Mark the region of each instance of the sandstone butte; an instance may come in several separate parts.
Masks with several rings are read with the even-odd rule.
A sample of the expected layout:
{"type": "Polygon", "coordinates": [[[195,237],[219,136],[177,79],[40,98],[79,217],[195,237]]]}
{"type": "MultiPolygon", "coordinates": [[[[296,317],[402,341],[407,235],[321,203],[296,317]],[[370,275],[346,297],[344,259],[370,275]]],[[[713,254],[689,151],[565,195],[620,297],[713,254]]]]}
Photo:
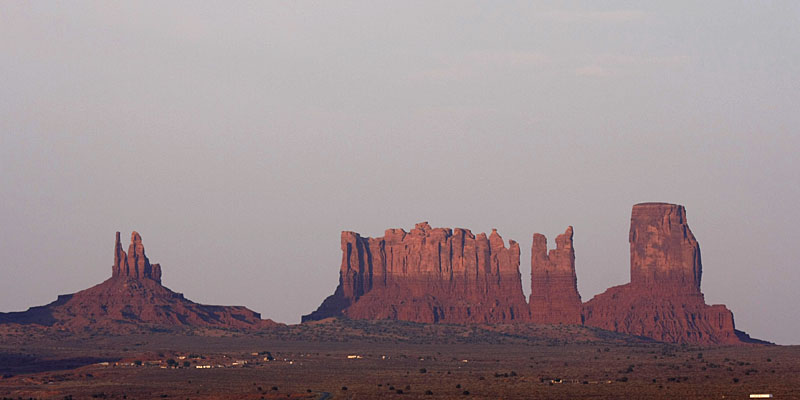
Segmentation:
{"type": "Polygon", "coordinates": [[[58,296],[57,300],[50,304],[31,308],[23,312],[0,313],[0,323],[9,323],[44,326],[68,331],[98,330],[113,333],[124,333],[143,327],[162,327],[169,328],[182,327],[215,328],[246,330],[272,327],[279,325],[271,320],[262,320],[259,314],[241,306],[218,306],[198,304],[187,299],[181,294],[172,291],[161,284],[161,265],[151,264],[145,253],[141,237],[137,232],[133,232],[127,254],[123,249],[117,232],[111,278],[91,288],[72,294],[58,296]]]}
{"type": "Polygon", "coordinates": [[[702,268],[699,244],[688,227],[684,206],[662,203],[644,203],[633,206],[629,238],[630,246],[630,283],[613,287],[595,297],[583,305],[584,324],[589,326],[676,343],[727,344],[752,341],[745,333],[735,330],[732,312],[723,305],[707,305],[700,289],[702,268]]]}
{"type": "Polygon", "coordinates": [[[338,316],[344,316],[355,319],[392,319],[428,323],[499,323],[529,320],[529,311],[522,289],[519,268],[519,245],[511,240],[507,248],[502,238],[494,229],[488,237],[483,233],[476,235],[465,229],[431,228],[427,222],[417,224],[409,233],[399,228],[386,230],[383,237],[374,238],[362,237],[354,232],[343,232],[341,236],[342,259],[339,284],[333,295],[326,298],[316,311],[301,318],[304,322],[338,316]]]}
{"type": "Polygon", "coordinates": [[[556,248],[548,251],[546,238],[539,234],[532,235],[530,304],[526,304],[521,288],[519,268],[519,245],[511,240],[507,249],[495,229],[487,239],[485,234],[474,235],[466,229],[431,228],[425,221],[407,233],[401,229],[390,229],[380,238],[362,237],[354,232],[343,232],[341,241],[342,257],[339,284],[333,295],[326,298],[316,311],[302,317],[303,322],[341,316],[356,319],[390,319],[429,323],[503,323],[580,324],[672,343],[725,344],[760,342],[735,329],[732,312],[723,305],[706,305],[700,286],[702,270],[699,246],[686,221],[684,206],[662,203],[644,203],[633,206],[630,234],[631,264],[631,283],[611,288],[582,305],[577,288],[572,226],[556,238],[556,248]]]}

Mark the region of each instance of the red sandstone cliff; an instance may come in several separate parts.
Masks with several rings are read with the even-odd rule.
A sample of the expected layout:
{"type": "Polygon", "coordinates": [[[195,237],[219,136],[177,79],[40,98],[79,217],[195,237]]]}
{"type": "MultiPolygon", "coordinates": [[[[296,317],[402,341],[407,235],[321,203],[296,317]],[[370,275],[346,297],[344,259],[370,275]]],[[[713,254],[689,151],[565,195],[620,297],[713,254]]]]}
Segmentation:
{"type": "Polygon", "coordinates": [[[151,264],[146,256],[140,235],[136,232],[132,233],[130,246],[127,255],[122,249],[119,232],[117,232],[114,253],[114,264],[112,268],[112,277],[100,284],[73,294],[59,296],[56,301],[45,306],[33,307],[24,312],[0,313],[0,323],[11,323],[46,326],[68,331],[100,330],[112,333],[124,333],[143,327],[158,327],[162,328],[191,327],[237,329],[259,329],[279,325],[270,320],[262,320],[259,314],[240,306],[218,306],[198,304],[184,298],[182,294],[173,292],[161,284],[161,268],[159,264],[151,264]]]}
{"type": "Polygon", "coordinates": [[[328,297],[316,311],[303,317],[303,321],[315,320],[342,315],[356,319],[393,319],[419,322],[478,323],[492,323],[529,320],[529,312],[522,290],[519,269],[519,245],[511,240],[507,249],[503,240],[494,229],[488,238],[484,233],[476,235],[465,229],[432,228],[424,221],[407,233],[401,229],[388,229],[382,238],[365,238],[354,232],[342,232],[341,244],[343,254],[340,272],[340,282],[334,294],[328,297]]]}
{"type": "Polygon", "coordinates": [[[631,283],[613,287],[584,304],[583,312],[586,325],[619,332],[643,336],[666,342],[707,344],[740,342],[734,327],[733,314],[723,305],[706,306],[700,286],[702,268],[698,243],[688,226],[684,206],[661,203],[644,203],[633,206],[629,239],[631,255],[631,283]]]}
{"type": "Polygon", "coordinates": [[[570,225],[564,234],[556,236],[556,249],[550,250],[548,255],[547,240],[545,236],[537,233],[533,235],[531,253],[531,284],[530,307],[532,322],[546,324],[582,324],[581,299],[577,289],[577,279],[575,269],[575,254],[573,246],[573,229],[570,225]]]}

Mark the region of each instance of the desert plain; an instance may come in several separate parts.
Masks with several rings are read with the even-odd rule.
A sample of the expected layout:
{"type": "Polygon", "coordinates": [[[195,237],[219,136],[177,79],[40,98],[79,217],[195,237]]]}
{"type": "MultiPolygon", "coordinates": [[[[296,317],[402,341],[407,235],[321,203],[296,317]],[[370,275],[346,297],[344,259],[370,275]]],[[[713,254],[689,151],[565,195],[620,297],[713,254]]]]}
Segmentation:
{"type": "Polygon", "coordinates": [[[162,398],[185,399],[320,399],[407,398],[462,399],[466,398],[541,399],[697,398],[702,399],[744,399],[755,393],[768,393],[779,399],[799,398],[800,347],[767,345],[719,345],[709,346],[668,344],[581,326],[535,325],[501,325],[489,327],[415,323],[399,321],[357,321],[345,319],[331,319],[249,333],[221,330],[189,330],[182,332],[143,331],[125,335],[84,334],[44,335],[6,331],[0,347],[0,399],[162,398]]]}

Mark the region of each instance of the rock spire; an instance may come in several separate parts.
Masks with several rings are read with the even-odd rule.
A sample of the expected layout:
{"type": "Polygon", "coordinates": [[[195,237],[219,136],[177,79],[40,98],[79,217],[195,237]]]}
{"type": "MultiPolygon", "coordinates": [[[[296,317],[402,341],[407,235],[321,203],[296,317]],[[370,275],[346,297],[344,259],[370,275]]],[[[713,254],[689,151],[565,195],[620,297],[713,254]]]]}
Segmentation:
{"type": "Polygon", "coordinates": [[[533,235],[531,253],[531,285],[530,306],[532,322],[546,324],[581,324],[581,299],[577,287],[577,279],[575,269],[575,252],[573,246],[573,229],[570,225],[564,233],[556,237],[556,248],[548,252],[546,236],[537,233],[533,235]]]}
{"type": "Polygon", "coordinates": [[[128,254],[123,250],[120,239],[120,232],[116,232],[116,240],[114,254],[114,264],[112,268],[112,277],[128,277],[138,279],[151,279],[157,282],[161,283],[161,266],[158,264],[150,264],[149,260],[146,255],[141,236],[138,232],[133,231],[131,235],[131,242],[128,248],[128,254]]]}

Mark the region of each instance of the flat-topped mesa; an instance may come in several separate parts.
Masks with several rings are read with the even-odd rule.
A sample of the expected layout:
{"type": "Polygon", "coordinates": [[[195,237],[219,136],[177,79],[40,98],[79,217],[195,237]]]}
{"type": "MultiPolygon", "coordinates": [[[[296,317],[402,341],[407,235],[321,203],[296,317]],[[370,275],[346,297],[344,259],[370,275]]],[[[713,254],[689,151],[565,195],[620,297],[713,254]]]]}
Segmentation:
{"type": "Polygon", "coordinates": [[[629,238],[631,262],[630,266],[631,284],[655,289],[672,291],[679,290],[699,294],[702,270],[699,244],[686,223],[686,212],[683,206],[663,203],[642,203],[633,205],[629,238]]]}
{"type": "Polygon", "coordinates": [[[488,236],[482,233],[475,236],[467,229],[432,228],[427,222],[422,222],[409,232],[399,229],[388,229],[382,238],[365,238],[354,232],[341,232],[342,260],[339,285],[334,294],[328,297],[316,311],[303,317],[303,321],[316,320],[341,315],[356,319],[393,319],[419,322],[486,323],[506,322],[529,319],[529,312],[522,290],[519,269],[519,245],[511,240],[507,249],[496,229],[488,236]]]}
{"type": "Polygon", "coordinates": [[[723,305],[707,305],[700,290],[701,266],[699,246],[686,221],[686,213],[683,206],[663,203],[645,203],[635,205],[632,210],[630,236],[631,266],[631,283],[613,287],[598,295],[583,305],[583,316],[586,325],[614,331],[648,337],[667,342],[705,344],[728,343],[741,343],[735,330],[732,312],[723,305]]]}
{"type": "Polygon", "coordinates": [[[533,235],[531,253],[531,284],[530,307],[532,322],[546,324],[582,324],[581,299],[577,287],[577,279],[575,269],[575,254],[573,246],[573,229],[570,225],[565,232],[556,238],[556,249],[550,250],[548,255],[547,240],[545,236],[537,233],[533,235]]]}
{"type": "Polygon", "coordinates": [[[138,232],[133,231],[131,235],[131,241],[127,254],[122,248],[120,237],[120,232],[116,232],[116,240],[114,254],[114,264],[112,268],[112,278],[125,277],[139,279],[144,278],[153,280],[159,283],[161,282],[161,269],[160,264],[150,264],[149,260],[146,256],[141,236],[138,232]]]}

